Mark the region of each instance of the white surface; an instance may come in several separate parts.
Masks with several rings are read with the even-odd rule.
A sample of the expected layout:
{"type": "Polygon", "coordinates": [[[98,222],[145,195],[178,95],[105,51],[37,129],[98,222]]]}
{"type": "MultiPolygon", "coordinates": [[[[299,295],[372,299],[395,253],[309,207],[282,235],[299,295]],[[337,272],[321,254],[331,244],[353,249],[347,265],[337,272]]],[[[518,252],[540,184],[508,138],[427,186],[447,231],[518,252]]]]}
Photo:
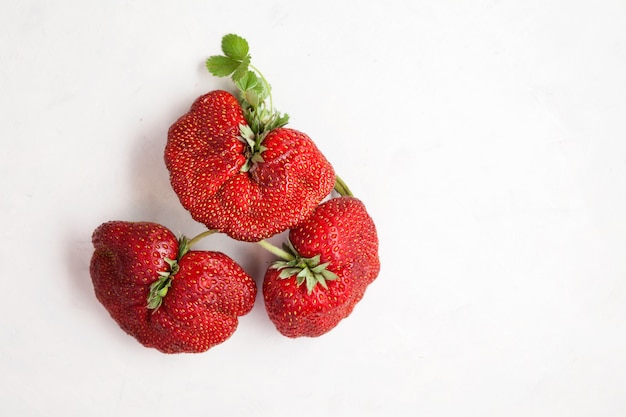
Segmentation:
{"type": "MultiPolygon", "coordinates": [[[[534,416],[623,416],[626,405],[626,4],[622,1],[319,1],[312,2],[264,1],[9,1],[0,5],[0,99],[1,249],[4,270],[0,311],[0,411],[6,416],[534,416]],[[268,320],[260,299],[230,340],[204,354],[167,356],[143,347],[120,330],[94,297],[88,272],[91,232],[98,224],[111,219],[156,221],[188,235],[203,230],[180,206],[169,185],[162,158],[167,128],[201,93],[228,85],[204,71],[204,58],[219,52],[220,36],[231,31],[249,39],[254,61],[273,84],[275,105],[292,116],[290,125],[309,134],[368,208],[380,232],[382,271],[350,318],[322,338],[291,340],[279,335],[268,320]]],[[[270,258],[258,247],[215,236],[199,247],[220,249],[237,259],[259,283],[270,258]]]]}

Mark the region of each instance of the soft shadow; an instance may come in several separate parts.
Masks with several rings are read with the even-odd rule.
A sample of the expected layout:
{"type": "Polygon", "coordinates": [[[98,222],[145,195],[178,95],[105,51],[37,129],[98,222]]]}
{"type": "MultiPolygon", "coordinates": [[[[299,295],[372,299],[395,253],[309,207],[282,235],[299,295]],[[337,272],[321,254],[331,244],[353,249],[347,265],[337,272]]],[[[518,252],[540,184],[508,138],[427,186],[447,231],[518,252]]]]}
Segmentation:
{"type": "Polygon", "coordinates": [[[75,291],[75,296],[81,298],[95,298],[89,272],[89,267],[91,256],[93,252],[93,247],[91,243],[91,237],[89,233],[85,234],[81,232],[69,232],[65,239],[66,239],[64,258],[72,281],[72,287],[75,291]]]}

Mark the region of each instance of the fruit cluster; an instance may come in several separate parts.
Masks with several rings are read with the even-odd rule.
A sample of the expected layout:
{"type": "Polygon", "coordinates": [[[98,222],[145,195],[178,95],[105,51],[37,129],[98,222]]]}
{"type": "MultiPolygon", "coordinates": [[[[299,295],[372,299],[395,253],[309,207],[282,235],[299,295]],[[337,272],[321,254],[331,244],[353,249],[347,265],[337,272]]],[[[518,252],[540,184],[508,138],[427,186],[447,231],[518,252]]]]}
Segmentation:
{"type": "Polygon", "coordinates": [[[169,128],[164,158],[172,186],[182,205],[195,220],[205,225],[207,230],[192,239],[182,236],[178,238],[164,226],[150,222],[111,221],[98,226],[91,237],[95,250],[91,259],[90,272],[96,296],[120,327],[144,345],[166,353],[203,352],[229,338],[237,328],[239,318],[252,309],[258,291],[254,280],[232,259],[220,252],[190,250],[197,241],[214,233],[224,233],[237,241],[258,243],[280,258],[266,270],[262,288],[267,314],[280,333],[289,337],[317,337],[329,331],[350,314],[370,283],[377,277],[380,268],[376,228],[363,203],[355,197],[307,134],[285,127],[289,117],[274,110],[269,82],[251,63],[247,40],[230,33],[222,38],[222,54],[207,59],[206,68],[215,76],[230,77],[239,91],[239,98],[226,91],[213,91],[196,99],[189,111],[169,128]],[[288,241],[279,249],[265,239],[288,230],[288,241]]]}

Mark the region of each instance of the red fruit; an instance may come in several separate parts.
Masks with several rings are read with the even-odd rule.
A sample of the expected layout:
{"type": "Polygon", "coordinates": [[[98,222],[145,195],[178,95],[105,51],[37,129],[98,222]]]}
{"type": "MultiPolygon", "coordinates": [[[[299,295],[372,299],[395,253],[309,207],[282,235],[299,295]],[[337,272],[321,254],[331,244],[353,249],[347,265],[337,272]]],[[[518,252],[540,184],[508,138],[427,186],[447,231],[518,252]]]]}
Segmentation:
{"type": "Polygon", "coordinates": [[[245,241],[257,241],[283,231],[304,220],[331,191],[335,181],[334,171],[332,167],[308,136],[295,130],[279,127],[262,134],[262,140],[243,137],[252,135],[245,118],[242,107],[234,96],[224,91],[214,91],[198,98],[189,111],[170,127],[165,152],[165,162],[170,174],[171,184],[181,203],[191,214],[194,219],[213,229],[223,232],[235,239],[245,241]]]}
{"type": "Polygon", "coordinates": [[[228,339],[238,327],[238,316],[245,315],[252,309],[257,290],[254,282],[239,265],[222,253],[203,251],[188,251],[189,241],[182,237],[180,243],[171,231],[156,223],[115,221],[103,224],[95,230],[92,239],[95,249],[91,262],[90,271],[96,296],[120,327],[147,347],[152,347],[166,353],[193,352],[202,352],[228,339]]]}
{"type": "Polygon", "coordinates": [[[339,322],[350,314],[357,302],[361,300],[367,287],[378,275],[380,268],[378,253],[378,239],[374,223],[360,200],[352,197],[339,197],[321,204],[308,219],[290,231],[289,239],[296,253],[290,261],[278,262],[267,270],[263,285],[263,292],[266,309],[271,320],[282,334],[289,337],[309,336],[314,337],[322,335],[335,327],[339,322]]]}

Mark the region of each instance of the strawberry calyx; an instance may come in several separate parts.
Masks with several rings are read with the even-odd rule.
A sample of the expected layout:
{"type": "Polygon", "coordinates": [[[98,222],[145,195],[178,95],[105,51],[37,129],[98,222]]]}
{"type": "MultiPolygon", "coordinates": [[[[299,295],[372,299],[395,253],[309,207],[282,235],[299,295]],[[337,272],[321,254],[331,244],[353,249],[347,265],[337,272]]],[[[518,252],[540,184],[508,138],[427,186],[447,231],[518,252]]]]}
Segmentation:
{"type": "Polygon", "coordinates": [[[216,232],[215,230],[207,230],[190,239],[183,235],[178,239],[178,251],[176,259],[164,258],[164,260],[168,266],[167,270],[158,272],[159,278],[151,284],[149,290],[149,294],[147,300],[147,308],[151,310],[157,310],[161,305],[172,284],[172,279],[180,269],[178,263],[191,248],[197,242],[207,236],[216,232]]]}
{"type": "Polygon", "coordinates": [[[281,258],[273,263],[270,268],[275,269],[280,271],[278,279],[286,279],[295,276],[297,286],[306,285],[307,293],[311,294],[314,288],[319,284],[325,289],[328,289],[327,281],[335,280],[339,278],[335,273],[328,269],[330,262],[321,263],[320,255],[318,254],[312,257],[305,257],[299,254],[290,241],[282,245],[282,249],[275,246],[264,240],[257,242],[263,247],[281,258]]]}
{"type": "Polygon", "coordinates": [[[165,297],[172,283],[172,277],[177,273],[179,268],[176,260],[165,258],[165,262],[169,265],[169,269],[166,271],[158,271],[159,279],[151,284],[147,302],[148,309],[155,310],[159,308],[162,303],[163,298],[165,297]]]}
{"type": "Polygon", "coordinates": [[[276,111],[273,105],[270,84],[260,71],[252,65],[248,42],[243,38],[234,34],[227,34],[222,38],[221,47],[223,55],[215,55],[208,58],[206,62],[206,68],[212,74],[219,77],[230,76],[240,93],[239,99],[247,125],[240,125],[240,139],[247,147],[245,152],[246,162],[241,168],[241,172],[248,172],[255,163],[263,162],[261,154],[266,148],[261,145],[268,132],[288,124],[289,116],[276,111]]]}
{"type": "Polygon", "coordinates": [[[256,163],[265,162],[261,154],[267,149],[267,148],[261,144],[262,140],[259,140],[259,135],[254,133],[254,131],[247,125],[242,124],[239,126],[240,130],[240,134],[239,139],[247,145],[244,154],[246,157],[246,162],[240,169],[241,172],[248,172],[256,163]]]}

